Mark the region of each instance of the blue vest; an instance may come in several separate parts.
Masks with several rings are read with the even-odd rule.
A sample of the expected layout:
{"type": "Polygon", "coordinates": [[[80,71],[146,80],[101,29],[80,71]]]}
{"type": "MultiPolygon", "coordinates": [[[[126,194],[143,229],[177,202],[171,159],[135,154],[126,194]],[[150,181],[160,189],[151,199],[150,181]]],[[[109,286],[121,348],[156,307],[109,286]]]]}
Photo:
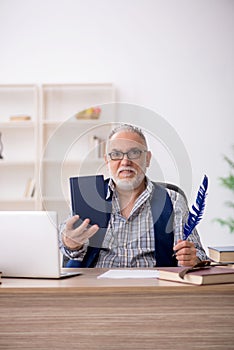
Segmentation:
{"type": "MultiPolygon", "coordinates": [[[[157,267],[170,266],[177,266],[177,261],[173,255],[174,251],[173,250],[174,241],[173,224],[174,215],[173,206],[169,195],[164,187],[156,183],[154,183],[155,188],[151,200],[151,207],[154,225],[155,253],[156,265],[157,267]]],[[[94,267],[96,265],[101,248],[94,247],[89,246],[85,255],[83,261],[79,261],[71,259],[66,265],[66,267],[82,267],[80,268],[89,267],[87,268],[94,267]]],[[[107,192],[107,190],[109,179],[105,180],[107,192]]],[[[108,214],[109,218],[110,220],[110,214],[108,214]]]]}

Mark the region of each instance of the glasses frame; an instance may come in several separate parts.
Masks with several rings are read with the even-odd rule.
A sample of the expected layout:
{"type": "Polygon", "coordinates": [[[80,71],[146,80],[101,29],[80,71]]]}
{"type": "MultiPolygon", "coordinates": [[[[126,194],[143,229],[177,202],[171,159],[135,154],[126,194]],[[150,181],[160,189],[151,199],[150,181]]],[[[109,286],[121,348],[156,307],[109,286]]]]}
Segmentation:
{"type": "Polygon", "coordinates": [[[133,151],[135,151],[133,150],[129,150],[128,152],[116,151],[115,151],[108,153],[108,155],[112,161],[116,161],[123,160],[125,154],[126,155],[127,155],[128,160],[132,160],[139,159],[141,157],[142,153],[145,153],[149,151],[146,150],[134,149],[139,152],[139,156],[135,158],[129,158],[129,153],[133,151]],[[113,159],[112,157],[112,153],[116,153],[117,152],[123,155],[122,156],[121,158],[117,158],[113,159]]]}

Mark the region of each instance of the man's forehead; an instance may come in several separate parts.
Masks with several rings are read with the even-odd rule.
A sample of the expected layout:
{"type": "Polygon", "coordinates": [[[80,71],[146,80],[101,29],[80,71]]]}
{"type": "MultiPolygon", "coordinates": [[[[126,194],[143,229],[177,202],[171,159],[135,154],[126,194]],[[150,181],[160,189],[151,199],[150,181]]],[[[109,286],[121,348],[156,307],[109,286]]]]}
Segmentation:
{"type": "Polygon", "coordinates": [[[122,132],[115,134],[109,141],[109,146],[113,148],[117,148],[121,147],[128,148],[136,147],[139,148],[143,146],[141,145],[145,146],[144,140],[136,133],[130,132],[122,132]]]}
{"type": "Polygon", "coordinates": [[[143,144],[143,143],[138,140],[138,141],[130,139],[122,138],[117,138],[119,139],[114,139],[109,141],[109,148],[114,149],[119,149],[117,150],[136,148],[142,148],[143,144]]]}

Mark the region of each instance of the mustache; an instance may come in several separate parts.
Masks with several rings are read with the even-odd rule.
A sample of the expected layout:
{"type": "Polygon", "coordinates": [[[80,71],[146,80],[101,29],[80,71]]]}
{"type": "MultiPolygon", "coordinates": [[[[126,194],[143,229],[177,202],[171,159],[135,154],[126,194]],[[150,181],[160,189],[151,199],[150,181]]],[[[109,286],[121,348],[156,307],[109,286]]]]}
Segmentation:
{"type": "Polygon", "coordinates": [[[118,176],[120,172],[123,171],[131,171],[135,173],[137,176],[137,172],[136,169],[135,169],[132,167],[128,166],[126,167],[123,166],[119,168],[117,172],[117,174],[118,176]]]}

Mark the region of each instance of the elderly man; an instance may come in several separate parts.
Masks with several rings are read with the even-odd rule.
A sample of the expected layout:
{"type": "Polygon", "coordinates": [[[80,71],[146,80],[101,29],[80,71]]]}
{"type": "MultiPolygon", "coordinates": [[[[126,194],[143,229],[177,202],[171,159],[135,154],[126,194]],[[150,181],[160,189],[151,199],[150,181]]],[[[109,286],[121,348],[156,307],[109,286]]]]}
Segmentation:
{"type": "Polygon", "coordinates": [[[106,200],[111,201],[111,212],[109,221],[101,247],[93,247],[89,246],[89,239],[100,229],[96,224],[89,226],[90,218],[86,218],[78,227],[74,228],[75,223],[79,218],[78,214],[69,218],[62,226],[60,234],[60,243],[61,251],[70,259],[67,266],[74,267],[103,267],[107,268],[124,267],[144,267],[167,266],[191,266],[207,257],[195,228],[187,240],[183,240],[183,228],[188,216],[187,201],[182,191],[173,187],[169,189],[151,181],[146,175],[146,170],[150,165],[151,153],[148,149],[146,138],[140,128],[127,124],[122,124],[112,131],[107,141],[105,159],[109,172],[110,178],[106,180],[107,184],[106,200]]]}

